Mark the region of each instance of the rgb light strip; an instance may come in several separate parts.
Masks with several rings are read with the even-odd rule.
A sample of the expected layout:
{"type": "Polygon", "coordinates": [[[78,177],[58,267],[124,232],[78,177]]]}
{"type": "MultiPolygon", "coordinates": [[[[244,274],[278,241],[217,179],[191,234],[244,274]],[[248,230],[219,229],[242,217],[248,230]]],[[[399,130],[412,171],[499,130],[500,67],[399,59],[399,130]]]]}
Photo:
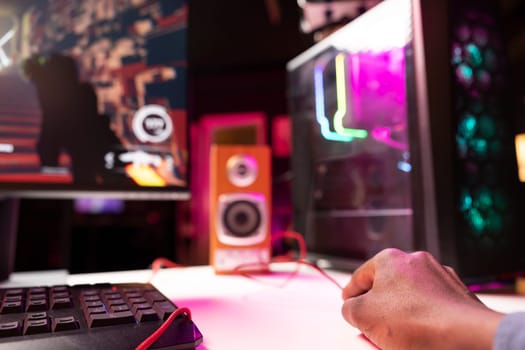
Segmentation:
{"type": "Polygon", "coordinates": [[[316,119],[321,128],[321,133],[324,138],[328,140],[347,142],[351,141],[355,138],[366,138],[369,133],[365,130],[359,129],[345,128],[343,124],[345,115],[347,114],[346,95],[346,84],[344,60],[344,54],[340,53],[335,58],[336,82],[336,94],[337,108],[333,120],[335,132],[330,129],[330,123],[326,115],[325,110],[324,81],[323,75],[324,67],[320,64],[315,67],[314,72],[314,80],[316,119]]]}

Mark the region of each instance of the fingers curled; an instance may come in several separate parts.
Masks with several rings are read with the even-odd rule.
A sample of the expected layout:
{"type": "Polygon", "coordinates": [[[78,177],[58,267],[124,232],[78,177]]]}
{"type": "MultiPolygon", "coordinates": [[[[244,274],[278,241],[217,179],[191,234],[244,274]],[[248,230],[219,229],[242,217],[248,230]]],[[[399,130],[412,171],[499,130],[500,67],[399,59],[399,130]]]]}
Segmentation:
{"type": "Polygon", "coordinates": [[[357,328],[361,328],[362,324],[363,317],[366,313],[365,302],[364,296],[356,296],[358,297],[347,298],[343,303],[341,311],[343,317],[348,323],[357,328]]]}

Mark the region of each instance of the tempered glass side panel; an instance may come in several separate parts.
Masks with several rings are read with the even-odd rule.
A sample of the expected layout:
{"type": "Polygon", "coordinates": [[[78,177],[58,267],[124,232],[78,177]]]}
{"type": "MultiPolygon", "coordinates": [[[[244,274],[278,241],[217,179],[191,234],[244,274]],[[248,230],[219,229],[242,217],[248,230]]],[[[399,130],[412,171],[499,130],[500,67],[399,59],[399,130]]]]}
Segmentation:
{"type": "Polygon", "coordinates": [[[289,100],[293,131],[292,167],[294,174],[293,182],[294,228],[305,235],[310,253],[352,259],[366,259],[385,247],[396,247],[407,250],[413,249],[412,208],[412,167],[409,140],[409,111],[414,110],[410,105],[411,75],[412,36],[410,14],[410,0],[389,0],[380,4],[289,62],[289,100]]]}

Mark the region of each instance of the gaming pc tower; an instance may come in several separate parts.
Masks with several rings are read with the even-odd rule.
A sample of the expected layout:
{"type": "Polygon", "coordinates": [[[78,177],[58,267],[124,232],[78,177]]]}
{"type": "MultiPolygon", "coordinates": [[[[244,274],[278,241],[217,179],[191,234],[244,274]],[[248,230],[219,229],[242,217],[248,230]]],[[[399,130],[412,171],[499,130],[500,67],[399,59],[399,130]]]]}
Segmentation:
{"type": "Polygon", "coordinates": [[[326,260],[333,266],[352,269],[385,247],[396,247],[407,251],[428,250],[444,263],[457,269],[464,279],[474,279],[515,272],[525,266],[521,249],[524,239],[518,230],[519,218],[518,178],[506,90],[510,76],[505,61],[505,42],[497,16],[489,1],[385,0],[288,62],[290,111],[292,119],[293,152],[292,157],[293,182],[292,186],[294,229],[304,234],[312,258],[326,260]]]}

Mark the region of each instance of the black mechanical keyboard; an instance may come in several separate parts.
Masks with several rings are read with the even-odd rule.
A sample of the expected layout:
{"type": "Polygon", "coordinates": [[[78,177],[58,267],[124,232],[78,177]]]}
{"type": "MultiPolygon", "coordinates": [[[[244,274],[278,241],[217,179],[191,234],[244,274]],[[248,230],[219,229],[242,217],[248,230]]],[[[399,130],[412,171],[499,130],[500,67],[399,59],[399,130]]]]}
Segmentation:
{"type": "MultiPolygon", "coordinates": [[[[160,326],[167,317],[177,309],[176,305],[157,290],[153,285],[144,283],[131,284],[103,284],[25,288],[0,288],[0,349],[134,349],[160,326]]],[[[180,314],[150,349],[193,349],[202,342],[202,334],[194,323],[185,315],[180,314]]]]}

